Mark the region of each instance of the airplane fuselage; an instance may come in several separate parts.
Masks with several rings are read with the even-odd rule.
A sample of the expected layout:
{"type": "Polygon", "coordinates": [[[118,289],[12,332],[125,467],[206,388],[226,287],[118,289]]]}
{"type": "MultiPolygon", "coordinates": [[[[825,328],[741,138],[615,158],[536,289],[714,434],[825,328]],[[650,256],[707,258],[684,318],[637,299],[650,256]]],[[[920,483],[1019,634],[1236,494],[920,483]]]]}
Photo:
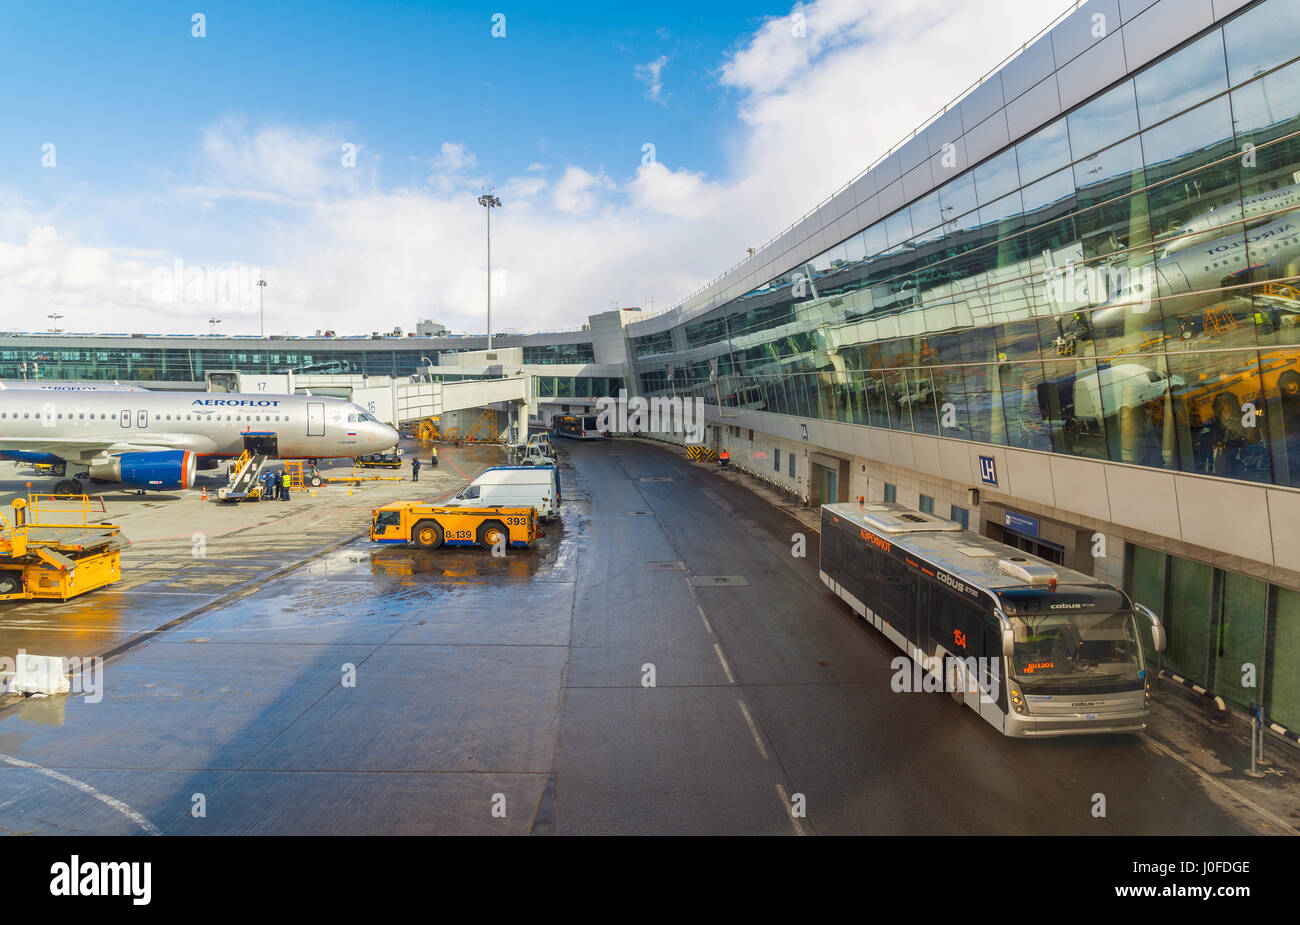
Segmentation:
{"type": "Polygon", "coordinates": [[[41,391],[12,388],[0,391],[0,457],[33,460],[47,454],[80,469],[117,455],[179,450],[199,456],[237,456],[246,448],[249,435],[261,435],[269,455],[285,458],[351,457],[383,451],[397,444],[398,433],[353,403],[330,396],[142,391],[41,391]]]}

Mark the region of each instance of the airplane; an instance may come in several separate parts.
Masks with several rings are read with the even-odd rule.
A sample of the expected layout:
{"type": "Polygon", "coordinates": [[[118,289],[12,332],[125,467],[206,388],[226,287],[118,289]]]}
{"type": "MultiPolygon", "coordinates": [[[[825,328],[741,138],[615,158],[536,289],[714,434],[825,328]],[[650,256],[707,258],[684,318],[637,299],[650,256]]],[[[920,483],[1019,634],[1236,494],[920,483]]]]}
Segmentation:
{"type": "Polygon", "coordinates": [[[1256,227],[1243,234],[1239,231],[1186,248],[1173,257],[1127,270],[1127,280],[1091,313],[1091,325],[1095,330],[1122,324],[1131,313],[1143,314],[1150,309],[1155,298],[1191,292],[1208,292],[1239,281],[1249,281],[1252,274],[1263,273],[1269,278],[1284,278],[1300,251],[1300,219],[1291,214],[1270,223],[1256,227]]]}
{"type": "Polygon", "coordinates": [[[1161,258],[1167,258],[1187,248],[1206,242],[1208,233],[1227,225],[1234,225],[1248,228],[1264,220],[1280,217],[1284,213],[1300,206],[1300,185],[1291,185],[1282,188],[1231,201],[1199,215],[1182,224],[1175,236],[1166,242],[1161,258]]]}
{"type": "Polygon", "coordinates": [[[398,443],[398,433],[359,406],[345,400],[326,396],[155,391],[53,392],[11,389],[0,391],[0,459],[52,465],[55,476],[73,475],[55,484],[54,494],[80,494],[80,478],[117,482],[140,490],[174,490],[192,487],[196,468],[215,468],[221,458],[233,458],[247,449],[273,457],[310,459],[359,456],[385,451],[398,443]]]}

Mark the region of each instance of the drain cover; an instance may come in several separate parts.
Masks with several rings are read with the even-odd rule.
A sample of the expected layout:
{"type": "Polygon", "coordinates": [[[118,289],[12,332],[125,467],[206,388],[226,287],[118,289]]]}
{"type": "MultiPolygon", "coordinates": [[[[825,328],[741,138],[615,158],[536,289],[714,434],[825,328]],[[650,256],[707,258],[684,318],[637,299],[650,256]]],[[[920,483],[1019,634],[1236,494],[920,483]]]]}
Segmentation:
{"type": "Polygon", "coordinates": [[[712,576],[694,575],[689,579],[693,587],[742,587],[749,586],[747,579],[743,575],[721,576],[712,576]]]}
{"type": "Polygon", "coordinates": [[[646,511],[627,511],[628,516],[649,516],[650,512],[646,511]]]}
{"type": "Polygon", "coordinates": [[[686,570],[683,561],[670,561],[668,562],[646,562],[646,571],[676,571],[681,572],[686,570]]]}
{"type": "Polygon", "coordinates": [[[671,482],[675,481],[675,477],[642,477],[638,479],[641,482],[671,482]]]}

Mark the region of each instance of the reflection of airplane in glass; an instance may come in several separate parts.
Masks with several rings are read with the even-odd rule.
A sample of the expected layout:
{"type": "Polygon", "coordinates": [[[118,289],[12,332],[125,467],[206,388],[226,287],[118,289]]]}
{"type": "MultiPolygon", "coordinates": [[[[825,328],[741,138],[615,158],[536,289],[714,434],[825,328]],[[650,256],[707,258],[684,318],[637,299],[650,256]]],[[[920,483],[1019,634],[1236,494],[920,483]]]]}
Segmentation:
{"type": "MultiPolygon", "coordinates": [[[[1094,330],[1122,325],[1131,313],[1146,312],[1157,294],[1151,284],[1158,283],[1160,298],[1191,292],[1208,292],[1213,299],[1213,290],[1253,280],[1285,277],[1290,266],[1300,257],[1300,219],[1288,216],[1251,230],[1244,235],[1236,232],[1189,247],[1170,259],[1159,260],[1156,265],[1132,268],[1126,281],[1103,306],[1093,312],[1091,320],[1094,330]]],[[[1276,314],[1300,312],[1300,305],[1285,310],[1279,305],[1276,314]]]]}
{"type": "Polygon", "coordinates": [[[1238,225],[1244,221],[1244,227],[1248,228],[1262,220],[1273,217],[1278,213],[1300,208],[1300,185],[1291,185],[1220,205],[1187,221],[1180,226],[1176,235],[1166,242],[1162,257],[1168,257],[1204,241],[1206,233],[1227,225],[1238,225]]]}

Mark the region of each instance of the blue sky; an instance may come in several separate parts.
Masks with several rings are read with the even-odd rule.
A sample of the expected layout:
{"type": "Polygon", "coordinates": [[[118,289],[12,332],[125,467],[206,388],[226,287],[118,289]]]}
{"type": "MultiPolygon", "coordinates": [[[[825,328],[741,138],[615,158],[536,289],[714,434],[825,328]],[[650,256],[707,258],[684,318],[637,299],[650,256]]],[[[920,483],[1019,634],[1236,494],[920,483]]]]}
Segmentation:
{"type": "Polygon", "coordinates": [[[494,183],[507,204],[494,219],[494,285],[503,326],[528,329],[578,324],[611,302],[668,306],[798,218],[1051,16],[1032,0],[981,0],[955,9],[938,0],[817,0],[811,3],[530,4],[308,3],[112,3],[8,4],[0,15],[0,298],[6,328],[41,329],[33,319],[55,310],[71,330],[206,330],[208,316],[226,316],[226,330],[248,330],[247,299],[160,299],[151,280],[178,261],[198,273],[240,266],[268,276],[277,330],[412,326],[417,317],[438,317],[458,329],[473,329],[487,278],[481,255],[479,186],[494,183]],[[205,14],[205,37],[191,36],[194,9],[205,14]],[[341,164],[341,145],[356,145],[355,167],[341,164]],[[1008,13],[1025,22],[1018,39],[1004,25],[1008,13]],[[55,167],[41,166],[45,143],[55,144],[55,167]],[[497,12],[505,14],[505,38],[491,35],[497,12]],[[655,145],[656,164],[642,161],[645,142],[655,145]]]}

